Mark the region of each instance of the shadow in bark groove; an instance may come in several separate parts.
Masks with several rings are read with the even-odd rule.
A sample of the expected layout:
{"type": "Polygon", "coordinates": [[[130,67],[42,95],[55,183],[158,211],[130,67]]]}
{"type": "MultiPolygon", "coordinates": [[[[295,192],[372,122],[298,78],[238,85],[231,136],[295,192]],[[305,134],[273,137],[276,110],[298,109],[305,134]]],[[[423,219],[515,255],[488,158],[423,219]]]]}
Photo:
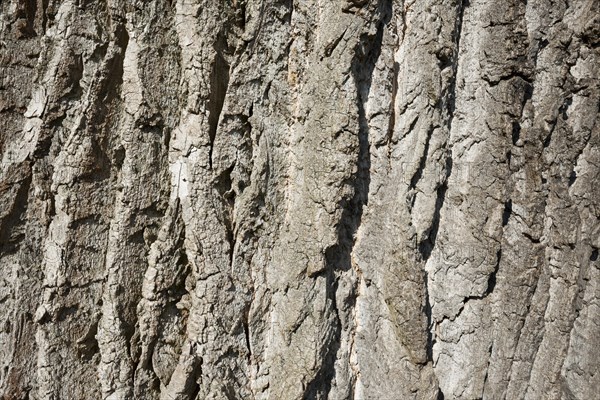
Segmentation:
{"type": "Polygon", "coordinates": [[[25,233],[22,221],[27,209],[30,189],[32,181],[31,168],[28,163],[23,163],[21,168],[17,171],[17,175],[22,177],[15,182],[2,182],[0,189],[5,189],[12,185],[18,185],[12,205],[9,209],[9,211],[0,221],[0,254],[4,255],[18,250],[18,243],[24,237],[25,233]]]}
{"type": "MultiPolygon", "coordinates": [[[[336,245],[329,248],[325,251],[326,262],[328,267],[324,273],[327,281],[327,297],[331,303],[335,318],[333,333],[324,347],[327,351],[323,358],[320,370],[312,381],[308,385],[304,395],[304,399],[327,398],[332,386],[332,382],[335,377],[335,363],[340,345],[340,340],[342,328],[336,297],[338,286],[338,274],[352,269],[351,256],[355,242],[355,235],[360,225],[364,209],[368,202],[371,160],[369,133],[369,122],[366,114],[365,105],[368,100],[371,87],[372,75],[381,52],[385,25],[390,21],[392,14],[392,1],[385,0],[378,3],[375,9],[377,29],[375,35],[367,33],[362,34],[356,47],[351,67],[351,72],[357,89],[358,129],[358,148],[357,171],[351,182],[355,192],[351,199],[344,199],[340,202],[340,206],[343,210],[337,229],[338,240],[336,245]]],[[[351,293],[346,299],[347,303],[344,308],[353,308],[355,301],[355,294],[351,293]]]]}
{"type": "MultiPolygon", "coordinates": [[[[448,121],[447,125],[449,135],[451,131],[456,108],[456,78],[458,69],[460,46],[460,39],[462,35],[462,31],[464,15],[465,10],[470,4],[469,0],[459,0],[458,5],[457,18],[453,33],[453,41],[455,45],[455,49],[451,59],[446,60],[442,60],[444,65],[452,65],[453,71],[453,78],[448,87],[446,103],[446,110],[448,117],[448,121]]],[[[447,188],[447,182],[452,172],[453,161],[451,155],[446,157],[445,176],[444,180],[438,188],[437,193],[432,225],[426,240],[420,243],[418,247],[422,260],[426,263],[430,257],[434,247],[439,229],[441,213],[444,204],[447,188]]],[[[426,353],[428,361],[433,361],[433,347],[435,340],[431,331],[432,323],[432,307],[429,299],[428,278],[425,274],[425,299],[424,310],[427,320],[428,331],[427,332],[427,338],[426,353]]],[[[444,395],[440,388],[438,395],[438,400],[444,399],[444,395]]]]}
{"type": "Polygon", "coordinates": [[[213,149],[218,127],[219,118],[220,118],[225,100],[230,77],[230,67],[225,58],[228,47],[227,40],[224,34],[220,33],[214,46],[216,51],[216,55],[211,68],[210,81],[210,96],[208,104],[208,110],[209,114],[208,118],[209,128],[210,147],[209,152],[209,165],[212,170],[213,163],[213,149]]]}

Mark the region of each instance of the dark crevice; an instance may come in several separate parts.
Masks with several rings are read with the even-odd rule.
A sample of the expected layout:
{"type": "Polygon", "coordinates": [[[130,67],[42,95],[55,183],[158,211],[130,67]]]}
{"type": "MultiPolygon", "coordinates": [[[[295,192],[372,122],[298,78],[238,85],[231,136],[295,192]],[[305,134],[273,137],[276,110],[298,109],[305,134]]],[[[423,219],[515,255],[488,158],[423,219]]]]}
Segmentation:
{"type": "Polygon", "coordinates": [[[524,95],[523,100],[521,106],[521,116],[523,115],[523,111],[527,103],[527,102],[531,100],[533,95],[533,91],[534,87],[532,83],[527,82],[525,85],[524,91],[524,95]]]}
{"type": "Polygon", "coordinates": [[[413,175],[409,184],[408,191],[415,189],[417,184],[422,177],[423,172],[425,168],[431,139],[434,131],[436,127],[434,126],[429,129],[426,140],[424,149],[419,160],[419,164],[417,170],[413,175]]]}
{"type": "Polygon", "coordinates": [[[35,24],[37,9],[37,0],[21,0],[17,9],[16,14],[17,22],[16,26],[17,30],[16,35],[17,39],[26,38],[31,38],[37,36],[35,29],[35,24]]]}
{"type": "Polygon", "coordinates": [[[214,180],[214,187],[222,198],[226,200],[231,205],[234,194],[232,190],[233,181],[232,180],[231,175],[234,169],[235,165],[233,164],[222,171],[214,180]]]}
{"type": "Polygon", "coordinates": [[[49,0],[41,0],[42,10],[42,29],[43,33],[46,33],[48,17],[47,12],[49,0]]]}
{"type": "Polygon", "coordinates": [[[348,29],[349,28],[346,28],[339,37],[325,47],[324,54],[325,55],[321,57],[321,61],[326,57],[330,57],[332,54],[344,37],[348,29]]]}
{"type": "Polygon", "coordinates": [[[575,182],[577,178],[577,174],[575,170],[572,170],[569,176],[568,185],[569,187],[573,185],[575,182]]]}
{"type": "MultiPolygon", "coordinates": [[[[307,386],[303,399],[327,398],[331,389],[335,374],[335,363],[340,345],[340,340],[342,327],[336,297],[338,285],[337,274],[352,269],[351,256],[355,240],[355,235],[360,225],[364,207],[368,202],[371,160],[369,134],[369,122],[367,118],[365,107],[369,97],[373,71],[381,53],[384,29],[392,14],[391,1],[386,1],[379,4],[377,12],[379,16],[377,23],[377,31],[375,35],[366,33],[362,34],[355,48],[355,53],[352,63],[351,72],[357,88],[358,130],[358,146],[357,171],[351,182],[355,192],[351,199],[343,199],[340,204],[343,211],[337,227],[338,244],[325,250],[325,254],[327,269],[322,273],[315,276],[326,278],[327,296],[334,318],[332,331],[322,346],[322,361],[316,375],[307,386]]],[[[348,305],[353,307],[354,297],[352,293],[346,300],[344,308],[348,305]]]]}
{"type": "Polygon", "coordinates": [[[503,76],[491,78],[486,78],[484,75],[483,80],[489,84],[490,87],[495,87],[502,82],[511,80],[517,78],[529,84],[532,84],[532,78],[528,74],[521,71],[512,71],[510,74],[503,76]]]}
{"type": "Polygon", "coordinates": [[[486,369],[486,373],[484,377],[483,384],[482,394],[480,398],[481,399],[486,398],[485,395],[485,389],[487,385],[489,373],[490,361],[492,356],[493,350],[493,341],[490,345],[488,350],[489,354],[488,361],[486,369]]]}
{"type": "MultiPolygon", "coordinates": [[[[443,206],[447,189],[447,181],[452,172],[452,167],[453,163],[451,155],[447,155],[445,162],[445,177],[437,189],[437,195],[432,224],[425,240],[418,244],[419,251],[423,260],[426,262],[429,258],[433,250],[439,229],[441,210],[443,206]]],[[[458,68],[461,34],[465,9],[470,5],[469,0],[462,0],[458,7],[456,23],[453,33],[453,40],[455,44],[455,49],[450,63],[453,67],[453,73],[454,79],[450,82],[447,95],[448,131],[451,132],[456,106],[456,77],[458,68]]],[[[427,316],[429,327],[431,324],[430,309],[427,316]]],[[[415,175],[411,181],[411,185],[415,184],[415,175]]]]}
{"type": "Polygon", "coordinates": [[[107,52],[105,47],[100,48],[103,57],[106,57],[103,62],[103,70],[107,72],[102,75],[94,89],[98,92],[94,104],[88,108],[89,113],[88,122],[88,126],[103,126],[106,121],[107,116],[111,114],[109,109],[111,101],[119,98],[119,90],[123,81],[123,68],[124,56],[129,40],[129,35],[125,27],[122,23],[116,23],[114,35],[113,39],[116,51],[111,52],[107,52]]]}
{"type": "MultiPolygon", "coordinates": [[[[390,115],[388,128],[387,135],[387,143],[389,146],[392,142],[396,119],[396,99],[398,87],[398,81],[399,71],[400,67],[398,62],[394,62],[393,74],[392,79],[392,89],[390,109],[390,115]]],[[[418,119],[418,115],[409,128],[409,133],[413,129],[415,124],[418,119]]]]}
{"type": "MultiPolygon", "coordinates": [[[[0,221],[0,254],[5,254],[16,250],[16,247],[24,235],[23,216],[27,210],[28,205],[29,193],[32,181],[30,166],[27,164],[22,164],[26,167],[19,172],[26,175],[20,181],[14,182],[11,185],[18,185],[10,211],[0,221]]],[[[2,183],[0,183],[0,189],[6,189],[2,183]]]]}
{"type": "Polygon", "coordinates": [[[209,166],[211,170],[213,166],[213,150],[219,121],[225,100],[230,77],[230,67],[225,58],[225,53],[228,47],[226,38],[224,34],[220,33],[215,44],[216,56],[213,62],[210,74],[210,95],[207,107],[208,111],[209,137],[210,142],[209,157],[209,166]]]}
{"type": "MultiPolygon", "coordinates": [[[[418,248],[422,258],[426,262],[430,257],[434,247],[439,229],[441,210],[444,203],[447,187],[447,178],[450,176],[452,168],[452,160],[449,156],[446,160],[446,178],[440,187],[438,187],[432,225],[427,235],[427,239],[421,242],[418,248]]],[[[431,329],[433,323],[432,308],[429,298],[428,277],[425,273],[424,284],[425,291],[424,295],[425,299],[424,310],[427,322],[427,332],[426,355],[428,361],[433,361],[433,347],[435,343],[435,339],[431,329]]]]}
{"type": "Polygon", "coordinates": [[[437,392],[436,400],[445,400],[445,397],[443,392],[441,388],[438,387],[438,394],[437,392]]]}
{"type": "Polygon", "coordinates": [[[540,239],[538,238],[536,238],[529,234],[525,232],[522,232],[523,236],[530,240],[531,242],[535,244],[539,244],[540,243],[540,239]]]}
{"type": "Polygon", "coordinates": [[[125,150],[123,146],[119,145],[115,150],[114,148],[112,160],[114,160],[113,166],[114,165],[120,171],[122,167],[125,159],[125,150]]]}
{"type": "Polygon", "coordinates": [[[567,97],[569,98],[566,98],[562,105],[559,108],[559,112],[564,120],[567,120],[568,118],[568,110],[570,106],[571,106],[573,101],[572,97],[567,97]]]}
{"type": "Polygon", "coordinates": [[[227,240],[229,244],[229,265],[232,265],[234,256],[235,238],[233,222],[233,216],[232,214],[236,196],[236,194],[233,188],[233,183],[231,175],[236,165],[232,165],[220,173],[214,181],[214,187],[223,201],[225,206],[223,209],[222,221],[226,231],[227,240]]]}
{"type": "Polygon", "coordinates": [[[230,226],[232,225],[230,223],[227,229],[227,239],[230,245],[229,246],[229,255],[228,253],[229,261],[229,265],[232,267],[235,254],[235,239],[234,235],[233,230],[230,226]]]}
{"type": "Polygon", "coordinates": [[[95,354],[99,353],[100,350],[96,336],[98,328],[98,324],[99,320],[95,318],[91,323],[86,334],[82,337],[76,341],[76,350],[80,357],[87,361],[91,360],[95,354]]]}
{"type": "MultiPolygon", "coordinates": [[[[195,381],[191,384],[193,385],[190,391],[189,390],[190,395],[189,399],[196,399],[198,396],[200,392],[200,385],[198,384],[199,383],[195,381]]],[[[201,374],[201,370],[202,369],[198,368],[199,369],[198,376],[202,375],[201,374]]]]}
{"type": "Polygon", "coordinates": [[[512,213],[512,200],[510,199],[505,202],[503,213],[502,216],[502,226],[506,226],[512,213]]]}
{"type": "Polygon", "coordinates": [[[426,355],[426,361],[433,361],[433,348],[436,342],[433,334],[431,330],[433,318],[432,313],[432,307],[429,298],[428,277],[426,272],[424,282],[425,292],[424,296],[425,298],[424,311],[427,321],[427,332],[426,355]]]}
{"type": "Polygon", "coordinates": [[[56,313],[54,317],[54,321],[59,322],[63,322],[69,319],[79,316],[79,305],[75,304],[74,305],[61,307],[56,313]]]}
{"type": "Polygon", "coordinates": [[[321,347],[322,357],[321,366],[315,376],[307,386],[303,396],[304,400],[323,399],[328,398],[331,387],[335,377],[335,363],[337,359],[337,354],[340,347],[341,325],[336,299],[336,294],[338,286],[337,280],[332,272],[326,274],[326,287],[327,297],[331,306],[332,313],[334,314],[332,331],[327,339],[327,346],[321,347]]]}
{"type": "Polygon", "coordinates": [[[426,262],[430,257],[434,247],[439,229],[441,213],[446,195],[447,187],[447,178],[451,175],[453,162],[451,157],[446,157],[445,174],[445,178],[437,189],[436,201],[431,226],[426,234],[426,239],[419,243],[418,248],[422,258],[426,262]]]}
{"type": "Polygon", "coordinates": [[[462,306],[456,315],[451,320],[455,320],[459,318],[467,303],[472,300],[482,300],[488,297],[494,290],[496,286],[496,281],[497,273],[499,269],[502,252],[500,248],[497,252],[497,258],[495,266],[493,271],[489,274],[486,290],[480,295],[468,296],[464,298],[462,306]]]}
{"type": "Polygon", "coordinates": [[[247,356],[248,360],[252,360],[252,354],[250,338],[249,325],[246,317],[245,321],[242,323],[244,332],[246,346],[248,351],[248,355],[247,356]]]}
{"type": "Polygon", "coordinates": [[[451,128],[456,106],[456,79],[458,66],[460,47],[460,40],[462,36],[462,28],[465,8],[470,5],[469,0],[462,0],[457,14],[458,16],[453,34],[453,40],[455,44],[455,49],[452,62],[453,68],[453,78],[449,85],[447,106],[449,115],[448,125],[449,131],[451,128]]]}
{"type": "Polygon", "coordinates": [[[246,348],[247,348],[247,353],[246,357],[249,365],[253,365],[253,355],[252,350],[251,339],[250,324],[251,326],[250,317],[250,311],[255,294],[255,289],[252,284],[251,291],[251,300],[247,301],[245,306],[243,310],[242,319],[241,323],[242,325],[246,348]]]}
{"type": "Polygon", "coordinates": [[[484,298],[491,294],[495,288],[496,284],[496,279],[497,273],[499,270],[502,254],[502,249],[499,249],[496,254],[496,262],[495,267],[491,274],[489,275],[488,279],[487,288],[483,295],[482,294],[481,298],[484,298]]]}
{"type": "Polygon", "coordinates": [[[590,256],[590,261],[592,261],[593,262],[598,260],[598,256],[599,250],[596,248],[594,248],[590,256]]]}
{"type": "Polygon", "coordinates": [[[236,26],[240,28],[243,32],[245,30],[247,21],[247,14],[246,5],[245,1],[241,1],[237,2],[235,0],[233,6],[234,12],[233,19],[236,26]]]}
{"type": "Polygon", "coordinates": [[[520,137],[521,127],[520,123],[516,121],[513,121],[512,126],[512,131],[511,135],[512,139],[512,143],[513,145],[517,145],[517,143],[520,137]]]}

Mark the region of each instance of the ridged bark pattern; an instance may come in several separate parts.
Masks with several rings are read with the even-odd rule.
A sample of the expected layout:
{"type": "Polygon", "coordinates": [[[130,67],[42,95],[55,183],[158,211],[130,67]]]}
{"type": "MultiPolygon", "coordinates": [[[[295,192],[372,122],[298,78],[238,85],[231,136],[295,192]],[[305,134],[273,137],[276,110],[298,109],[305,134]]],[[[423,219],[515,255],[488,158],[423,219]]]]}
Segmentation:
{"type": "Polygon", "coordinates": [[[0,7],[0,398],[52,400],[317,399],[391,400],[400,399],[596,399],[600,392],[600,64],[600,1],[584,0],[4,0],[0,7]]]}

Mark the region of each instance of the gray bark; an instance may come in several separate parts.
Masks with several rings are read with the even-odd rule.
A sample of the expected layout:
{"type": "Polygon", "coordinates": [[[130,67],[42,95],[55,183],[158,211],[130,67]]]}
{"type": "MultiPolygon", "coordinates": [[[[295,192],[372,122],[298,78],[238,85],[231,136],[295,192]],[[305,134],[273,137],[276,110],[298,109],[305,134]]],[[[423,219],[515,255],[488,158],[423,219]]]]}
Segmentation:
{"type": "Polygon", "coordinates": [[[595,399],[600,392],[600,118],[600,3],[596,0],[411,0],[5,0],[0,3],[0,391],[1,399],[161,399],[595,399]]]}

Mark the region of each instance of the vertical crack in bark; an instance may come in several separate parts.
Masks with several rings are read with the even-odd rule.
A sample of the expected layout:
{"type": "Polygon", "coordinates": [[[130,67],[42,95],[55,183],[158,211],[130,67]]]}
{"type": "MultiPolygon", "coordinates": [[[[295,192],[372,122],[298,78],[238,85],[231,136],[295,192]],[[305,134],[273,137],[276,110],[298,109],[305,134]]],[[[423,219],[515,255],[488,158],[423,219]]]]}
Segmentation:
{"type": "MultiPolygon", "coordinates": [[[[416,185],[422,177],[423,172],[426,166],[429,149],[430,144],[433,133],[438,126],[432,126],[428,130],[424,148],[422,153],[419,159],[419,164],[415,172],[412,177],[407,191],[410,192],[416,189],[416,185]]],[[[413,207],[416,196],[411,196],[411,207],[413,207]]],[[[413,127],[411,124],[411,131],[413,127]]],[[[414,123],[416,123],[417,118],[414,123]]]]}
{"type": "Polygon", "coordinates": [[[502,226],[504,227],[508,224],[510,217],[512,213],[512,200],[508,199],[505,203],[503,212],[502,217],[502,226]]]}
{"type": "MultiPolygon", "coordinates": [[[[19,168],[26,175],[16,182],[6,183],[2,182],[2,187],[5,184],[10,186],[17,185],[20,187],[16,190],[15,196],[9,211],[0,221],[0,254],[4,255],[15,250],[24,233],[19,232],[19,228],[23,225],[23,221],[22,217],[25,213],[29,204],[28,198],[32,180],[30,166],[24,163],[25,168],[19,168]]],[[[0,187],[0,190],[5,189],[0,187]]]]}
{"type": "MultiPolygon", "coordinates": [[[[251,346],[249,322],[248,311],[244,312],[244,318],[242,324],[244,333],[246,348],[247,346],[248,353],[247,358],[249,363],[253,362],[252,361],[252,350],[251,346]]],[[[249,310],[249,306],[248,308],[247,310],[249,310]]]]}
{"type": "Polygon", "coordinates": [[[213,185],[222,200],[223,209],[222,214],[222,222],[225,228],[227,240],[229,247],[229,265],[232,266],[233,262],[235,243],[235,231],[233,213],[234,206],[236,197],[236,193],[233,188],[232,173],[235,167],[235,163],[228,168],[222,171],[213,181],[213,185]]]}
{"type": "MultiPolygon", "coordinates": [[[[392,143],[396,121],[396,107],[398,87],[398,83],[399,73],[400,67],[398,62],[394,61],[393,72],[393,77],[390,110],[389,109],[390,115],[388,124],[388,129],[386,137],[386,143],[388,147],[387,157],[391,164],[392,143]]],[[[409,133],[414,128],[414,124],[418,121],[418,115],[413,122],[411,127],[409,129],[409,133]]]]}
{"type": "Polygon", "coordinates": [[[469,0],[461,0],[458,6],[459,9],[457,14],[458,16],[453,34],[453,40],[455,44],[455,49],[452,62],[453,68],[453,78],[450,84],[448,92],[448,103],[447,109],[449,118],[448,121],[448,130],[450,131],[452,127],[452,124],[455,112],[456,90],[456,81],[460,52],[460,40],[462,36],[462,28],[465,9],[470,5],[469,0]]]}
{"type": "Polygon", "coordinates": [[[487,287],[484,293],[480,298],[484,298],[490,295],[494,290],[496,286],[496,277],[499,270],[500,264],[502,257],[502,250],[501,248],[497,250],[496,257],[496,262],[493,270],[488,277],[487,287]]]}
{"type": "Polygon", "coordinates": [[[435,246],[437,236],[439,229],[441,217],[441,211],[443,207],[446,196],[447,186],[448,185],[447,181],[452,172],[452,158],[447,155],[445,166],[445,175],[442,182],[439,185],[436,191],[436,198],[431,227],[427,235],[426,239],[419,243],[418,248],[423,261],[427,262],[435,246]]]}
{"type": "MultiPolygon", "coordinates": [[[[456,80],[458,69],[460,46],[460,40],[462,29],[462,23],[465,9],[469,4],[469,0],[463,0],[458,6],[459,9],[457,13],[458,16],[453,34],[453,38],[455,45],[455,49],[452,58],[453,79],[451,81],[448,88],[446,106],[447,104],[448,133],[451,133],[453,121],[455,114],[456,88],[456,80]]],[[[453,163],[451,154],[446,155],[445,170],[445,176],[437,190],[437,195],[432,225],[430,232],[424,242],[419,243],[419,250],[424,261],[427,262],[435,245],[435,242],[439,228],[441,210],[444,203],[447,186],[447,181],[452,172],[452,165],[453,163]]],[[[412,177],[410,188],[414,188],[426,161],[427,153],[431,133],[430,131],[426,144],[424,153],[420,161],[419,169],[416,174],[412,177]]]]}
{"type": "MultiPolygon", "coordinates": [[[[452,128],[456,105],[456,84],[458,69],[460,50],[460,40],[462,33],[462,27],[465,9],[469,4],[469,0],[461,0],[458,6],[457,17],[453,34],[453,40],[455,47],[452,57],[450,61],[452,66],[452,79],[449,85],[446,99],[447,125],[448,135],[450,135],[452,128]]],[[[451,153],[446,155],[445,166],[445,176],[437,189],[435,207],[432,221],[432,225],[425,241],[419,243],[418,247],[422,260],[426,263],[430,257],[435,245],[440,225],[441,213],[444,203],[448,186],[448,180],[452,173],[453,159],[451,153]]],[[[435,336],[432,330],[433,326],[432,306],[430,298],[429,287],[429,277],[425,271],[424,286],[425,295],[424,310],[427,320],[427,339],[426,352],[427,360],[433,362],[433,349],[435,342],[435,336]]],[[[438,399],[444,399],[444,393],[439,388],[438,399]]],[[[411,185],[414,185],[413,180],[411,180],[411,185]]],[[[427,154],[425,151],[425,158],[427,154]]]]}
{"type": "MultiPolygon", "coordinates": [[[[157,239],[152,245],[151,252],[155,254],[148,259],[148,267],[156,270],[156,276],[155,280],[159,285],[145,278],[143,296],[137,309],[137,313],[140,351],[136,361],[134,384],[135,395],[139,398],[143,398],[145,393],[157,390],[161,383],[167,386],[172,376],[166,377],[158,373],[155,369],[153,358],[159,349],[159,343],[165,347],[164,336],[165,322],[174,321],[177,317],[181,328],[178,338],[179,342],[185,342],[188,328],[189,305],[184,305],[180,310],[177,305],[189,292],[186,283],[187,278],[192,273],[185,244],[186,228],[179,199],[176,198],[162,219],[161,228],[157,239]]],[[[172,336],[169,341],[171,345],[172,336]]]]}
{"type": "MultiPolygon", "coordinates": [[[[419,244],[419,251],[424,262],[427,262],[433,250],[436,241],[440,223],[441,212],[446,195],[448,177],[450,176],[452,169],[452,159],[449,155],[446,159],[446,174],[443,183],[438,187],[433,219],[432,227],[427,237],[427,240],[419,244]]],[[[424,306],[424,310],[427,321],[427,332],[426,355],[427,361],[433,362],[433,349],[435,342],[434,334],[432,330],[433,326],[432,305],[430,300],[429,289],[429,280],[427,272],[425,272],[424,281],[424,293],[425,299],[424,306]]]]}
{"type": "Polygon", "coordinates": [[[445,400],[445,396],[441,388],[438,388],[438,394],[437,392],[436,400],[445,400]]]}
{"type": "Polygon", "coordinates": [[[336,298],[336,293],[338,286],[337,278],[332,270],[328,269],[326,276],[326,295],[330,302],[334,314],[332,332],[329,338],[329,342],[322,360],[321,365],[316,375],[307,386],[304,394],[303,399],[310,399],[327,398],[331,390],[333,380],[335,377],[335,363],[337,353],[340,347],[341,323],[336,298]]]}
{"type": "MultiPolygon", "coordinates": [[[[369,100],[374,70],[382,51],[384,30],[386,25],[390,21],[393,14],[392,1],[381,1],[377,7],[378,20],[376,34],[363,34],[355,49],[351,70],[357,91],[358,127],[359,152],[357,162],[357,171],[353,181],[354,191],[354,196],[344,207],[338,230],[338,242],[337,257],[338,265],[342,265],[342,270],[347,271],[353,268],[352,257],[356,240],[356,234],[361,222],[365,206],[367,207],[371,180],[371,158],[369,133],[370,129],[366,106],[369,100]]],[[[397,82],[393,82],[394,90],[391,108],[390,127],[387,134],[390,141],[392,136],[395,114],[395,96],[397,89],[397,82]]],[[[351,308],[356,307],[357,287],[360,283],[359,279],[354,285],[348,301],[351,308]]],[[[353,375],[351,382],[350,393],[354,399],[358,371],[351,367],[353,375]]],[[[337,340],[339,340],[341,326],[341,322],[338,315],[338,327],[337,340]]],[[[394,69],[394,77],[397,77],[399,66],[395,62],[394,69]]],[[[333,265],[331,259],[332,253],[327,258],[329,265],[333,265]]],[[[356,271],[358,276],[362,275],[360,271],[356,271]]],[[[355,331],[356,326],[350,328],[355,331]]],[[[332,298],[335,299],[335,291],[332,298]]],[[[356,335],[352,331],[350,335],[356,335]]]]}
{"type": "Polygon", "coordinates": [[[210,142],[209,157],[209,168],[213,169],[213,152],[219,121],[225,100],[230,77],[229,65],[225,58],[225,53],[227,49],[227,39],[222,31],[218,36],[215,45],[216,55],[212,67],[210,78],[210,96],[207,107],[208,109],[209,138],[210,142]]]}
{"type": "Polygon", "coordinates": [[[381,53],[385,24],[389,23],[392,13],[392,1],[383,1],[378,5],[379,20],[377,24],[377,31],[375,35],[363,34],[355,50],[355,55],[352,62],[352,73],[357,89],[357,104],[359,129],[358,133],[359,149],[357,164],[357,172],[354,178],[354,196],[344,208],[340,225],[342,229],[339,234],[340,242],[349,244],[348,253],[348,261],[352,252],[355,240],[354,236],[360,224],[364,208],[368,203],[368,199],[371,179],[370,175],[371,161],[369,132],[370,128],[365,106],[369,99],[374,69],[381,53]]]}
{"type": "Polygon", "coordinates": [[[463,299],[463,303],[461,307],[454,317],[450,320],[455,320],[459,318],[467,303],[472,300],[481,300],[485,299],[492,294],[495,288],[496,284],[496,277],[499,267],[502,255],[501,249],[498,249],[496,256],[497,260],[493,271],[489,274],[486,289],[481,295],[476,295],[468,296],[463,299]]]}
{"type": "MultiPolygon", "coordinates": [[[[369,121],[367,117],[365,106],[368,100],[374,69],[381,52],[385,24],[389,21],[391,14],[391,2],[383,1],[378,6],[377,10],[378,18],[376,35],[363,33],[356,47],[351,69],[357,91],[358,127],[358,144],[357,171],[353,178],[354,194],[352,198],[342,200],[341,206],[343,210],[337,227],[338,243],[334,246],[326,250],[325,254],[328,267],[325,272],[326,276],[327,297],[335,314],[333,332],[329,340],[330,344],[318,372],[305,391],[304,398],[309,399],[318,398],[317,395],[328,396],[335,376],[335,366],[336,356],[339,349],[342,327],[336,297],[338,286],[338,274],[349,271],[353,268],[351,259],[355,241],[355,235],[360,225],[364,208],[368,202],[371,160],[369,134],[369,121]]],[[[346,300],[353,307],[356,301],[355,296],[356,286],[346,300]]],[[[353,394],[355,376],[350,388],[353,394]]]]}
{"type": "Polygon", "coordinates": [[[486,368],[486,373],[483,380],[482,390],[481,394],[481,398],[484,399],[486,398],[485,394],[485,390],[488,379],[489,373],[489,369],[491,361],[493,349],[493,344],[494,346],[493,340],[490,344],[488,351],[489,355],[488,356],[488,360],[486,368]]]}

